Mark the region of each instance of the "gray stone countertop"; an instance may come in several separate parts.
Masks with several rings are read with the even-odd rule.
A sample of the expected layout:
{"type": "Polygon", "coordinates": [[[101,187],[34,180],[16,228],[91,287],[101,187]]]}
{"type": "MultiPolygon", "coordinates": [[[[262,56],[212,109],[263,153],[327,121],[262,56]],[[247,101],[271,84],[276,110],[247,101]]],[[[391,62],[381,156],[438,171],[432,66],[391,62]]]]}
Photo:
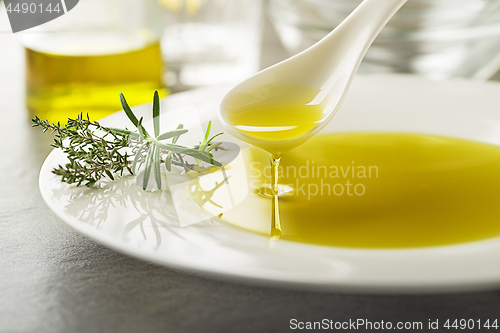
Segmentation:
{"type": "MultiPolygon", "coordinates": [[[[289,330],[291,318],[301,321],[316,321],[326,318],[338,321],[354,320],[359,318],[374,321],[419,321],[455,319],[500,319],[500,291],[427,295],[360,295],[311,292],[251,286],[210,279],[154,265],[126,256],[100,245],[71,229],[49,210],[39,194],[37,177],[43,161],[49,152],[50,137],[30,128],[29,116],[24,105],[23,50],[6,23],[5,13],[0,13],[0,134],[1,139],[0,152],[0,332],[220,332],[283,332],[289,330]]],[[[285,54],[271,29],[267,26],[264,44],[263,65],[266,66],[284,58],[285,54]]]]}

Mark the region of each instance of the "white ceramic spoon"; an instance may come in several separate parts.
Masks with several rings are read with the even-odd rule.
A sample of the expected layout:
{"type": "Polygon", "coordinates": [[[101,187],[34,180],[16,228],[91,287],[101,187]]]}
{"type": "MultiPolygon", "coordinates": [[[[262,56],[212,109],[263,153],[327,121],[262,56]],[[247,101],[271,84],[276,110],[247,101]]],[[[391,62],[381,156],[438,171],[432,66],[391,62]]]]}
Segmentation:
{"type": "MultiPolygon", "coordinates": [[[[274,239],[281,237],[281,224],[279,214],[279,196],[294,189],[287,186],[280,186],[278,182],[278,171],[281,153],[296,147],[321,130],[335,115],[346,95],[349,87],[362,59],[375,38],[388,21],[407,0],[365,0],[336,28],[323,39],[308,49],[278,64],[263,70],[232,88],[221,100],[219,114],[222,124],[229,133],[243,141],[257,145],[271,152],[271,187],[262,186],[260,194],[272,198],[272,211],[270,235],[274,239]],[[310,130],[292,138],[285,135],[274,136],[272,141],[261,142],[252,140],[238,124],[231,124],[228,118],[244,108],[245,113],[253,111],[251,106],[283,94],[283,87],[294,83],[315,89],[316,93],[311,100],[307,100],[304,104],[322,105],[322,118],[314,121],[310,130]]],[[[255,127],[260,131],[272,132],[287,131],[289,127],[286,119],[290,112],[281,113],[277,108],[270,108],[263,113],[255,113],[255,117],[269,117],[268,112],[276,112],[273,123],[263,129],[257,118],[255,127]]],[[[303,88],[290,88],[296,90],[286,94],[299,97],[303,88]]]]}
{"type": "MultiPolygon", "coordinates": [[[[372,42],[389,20],[407,0],[365,0],[338,26],[330,33],[316,44],[304,51],[282,62],[268,68],[254,75],[232,88],[223,98],[220,103],[219,114],[222,124],[229,133],[243,141],[248,141],[244,134],[240,132],[228,121],[227,116],[234,111],[236,105],[258,103],[273,95],[273,88],[282,83],[296,82],[316,89],[329,96],[324,111],[325,116],[311,131],[298,140],[294,146],[298,146],[323,128],[332,118],[339,108],[346,95],[353,78],[364,56],[372,42]]],[[[279,141],[275,143],[276,147],[280,145],[279,141]]]]}

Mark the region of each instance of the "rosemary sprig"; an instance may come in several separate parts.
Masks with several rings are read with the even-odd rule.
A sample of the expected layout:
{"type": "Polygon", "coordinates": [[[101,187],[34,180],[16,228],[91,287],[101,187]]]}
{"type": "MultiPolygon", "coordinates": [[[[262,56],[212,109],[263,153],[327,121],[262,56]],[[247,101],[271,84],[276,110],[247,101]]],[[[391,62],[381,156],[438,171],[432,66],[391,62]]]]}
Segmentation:
{"type": "Polygon", "coordinates": [[[63,166],[54,169],[53,173],[62,177],[61,181],[71,184],[92,186],[105,175],[114,180],[116,175],[123,176],[124,172],[135,175],[143,167],[143,186],[145,190],[152,174],[157,186],[161,189],[161,164],[164,163],[167,171],[172,171],[172,165],[181,166],[185,172],[191,171],[204,172],[208,167],[200,167],[200,160],[216,167],[222,164],[212,158],[211,150],[221,148],[219,143],[212,143],[213,139],[222,133],[210,137],[211,122],[209,122],[205,136],[199,146],[191,148],[176,144],[181,136],[189,131],[180,124],[175,130],[160,134],[160,107],[158,94],[155,90],[153,102],[153,117],[154,137],[142,125],[142,119],[137,118],[127,103],[124,96],[120,93],[120,99],[124,112],[137,129],[136,133],[126,129],[121,129],[102,126],[96,121],[90,121],[89,117],[84,118],[82,114],[75,119],[69,119],[66,125],[50,123],[35,116],[32,127],[41,127],[43,132],[49,131],[55,135],[53,147],[60,149],[67,155],[69,162],[63,166]],[[190,164],[185,160],[185,156],[191,156],[196,160],[196,164],[190,164]]]}

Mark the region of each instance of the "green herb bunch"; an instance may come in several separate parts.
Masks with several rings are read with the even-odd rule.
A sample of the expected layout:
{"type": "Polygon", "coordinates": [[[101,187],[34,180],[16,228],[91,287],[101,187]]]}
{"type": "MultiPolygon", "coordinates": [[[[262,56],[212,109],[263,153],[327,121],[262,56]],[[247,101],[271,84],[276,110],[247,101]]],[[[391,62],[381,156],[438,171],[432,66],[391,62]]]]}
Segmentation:
{"type": "Polygon", "coordinates": [[[85,119],[82,114],[75,119],[69,119],[65,125],[51,123],[36,116],[32,119],[33,127],[41,127],[44,132],[51,131],[55,137],[52,146],[61,149],[67,156],[69,163],[54,169],[53,173],[62,177],[61,181],[71,184],[92,186],[105,175],[114,180],[116,175],[123,176],[124,172],[135,175],[144,165],[143,174],[143,186],[145,190],[152,174],[158,188],[162,187],[161,172],[161,164],[164,164],[167,171],[172,171],[172,165],[181,166],[186,172],[191,171],[204,172],[208,168],[199,165],[201,161],[208,163],[212,166],[221,166],[221,163],[213,159],[212,150],[221,149],[220,142],[213,142],[214,138],[222,133],[210,137],[211,122],[209,122],[205,135],[200,144],[192,148],[176,144],[180,136],[188,132],[181,123],[175,130],[160,134],[160,104],[158,94],[155,90],[153,102],[153,118],[154,136],[150,135],[142,124],[143,118],[138,119],[128,105],[124,96],[120,93],[120,100],[124,111],[138,131],[101,126],[97,121],[90,121],[88,114],[85,119]],[[184,160],[187,155],[197,160],[194,164],[184,160]]]}

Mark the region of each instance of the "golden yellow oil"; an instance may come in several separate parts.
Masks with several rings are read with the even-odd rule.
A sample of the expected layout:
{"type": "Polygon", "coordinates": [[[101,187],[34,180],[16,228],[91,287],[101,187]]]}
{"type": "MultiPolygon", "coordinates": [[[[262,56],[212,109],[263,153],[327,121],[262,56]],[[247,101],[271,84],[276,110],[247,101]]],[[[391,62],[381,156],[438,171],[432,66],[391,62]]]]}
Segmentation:
{"type": "Polygon", "coordinates": [[[64,123],[69,116],[73,118],[81,113],[88,114],[94,121],[121,109],[119,98],[119,92],[123,93],[131,106],[152,101],[154,90],[159,90],[161,96],[165,96],[167,92],[162,82],[163,66],[159,42],[154,42],[138,49],[118,53],[71,55],[45,53],[34,49],[26,48],[26,64],[27,106],[31,113],[53,122],[60,121],[64,123]]]}
{"type": "Polygon", "coordinates": [[[298,146],[310,137],[319,125],[327,116],[325,109],[328,99],[326,94],[319,90],[305,85],[294,83],[281,83],[276,85],[265,86],[247,95],[238,94],[237,99],[226,104],[224,115],[225,119],[232,128],[232,134],[245,142],[265,150],[277,156],[298,146]]]}
{"type": "MultiPolygon", "coordinates": [[[[500,147],[467,140],[429,135],[388,133],[350,133],[318,135],[297,148],[283,155],[279,169],[279,182],[293,187],[294,193],[280,197],[281,239],[320,245],[355,248],[409,248],[448,245],[482,240],[500,236],[500,147]]],[[[270,216],[272,199],[259,196],[258,190],[262,185],[270,183],[271,169],[269,163],[269,154],[258,149],[249,148],[244,150],[244,154],[248,183],[251,193],[237,206],[225,212],[222,219],[235,226],[264,235],[270,235],[270,216]]]]}

